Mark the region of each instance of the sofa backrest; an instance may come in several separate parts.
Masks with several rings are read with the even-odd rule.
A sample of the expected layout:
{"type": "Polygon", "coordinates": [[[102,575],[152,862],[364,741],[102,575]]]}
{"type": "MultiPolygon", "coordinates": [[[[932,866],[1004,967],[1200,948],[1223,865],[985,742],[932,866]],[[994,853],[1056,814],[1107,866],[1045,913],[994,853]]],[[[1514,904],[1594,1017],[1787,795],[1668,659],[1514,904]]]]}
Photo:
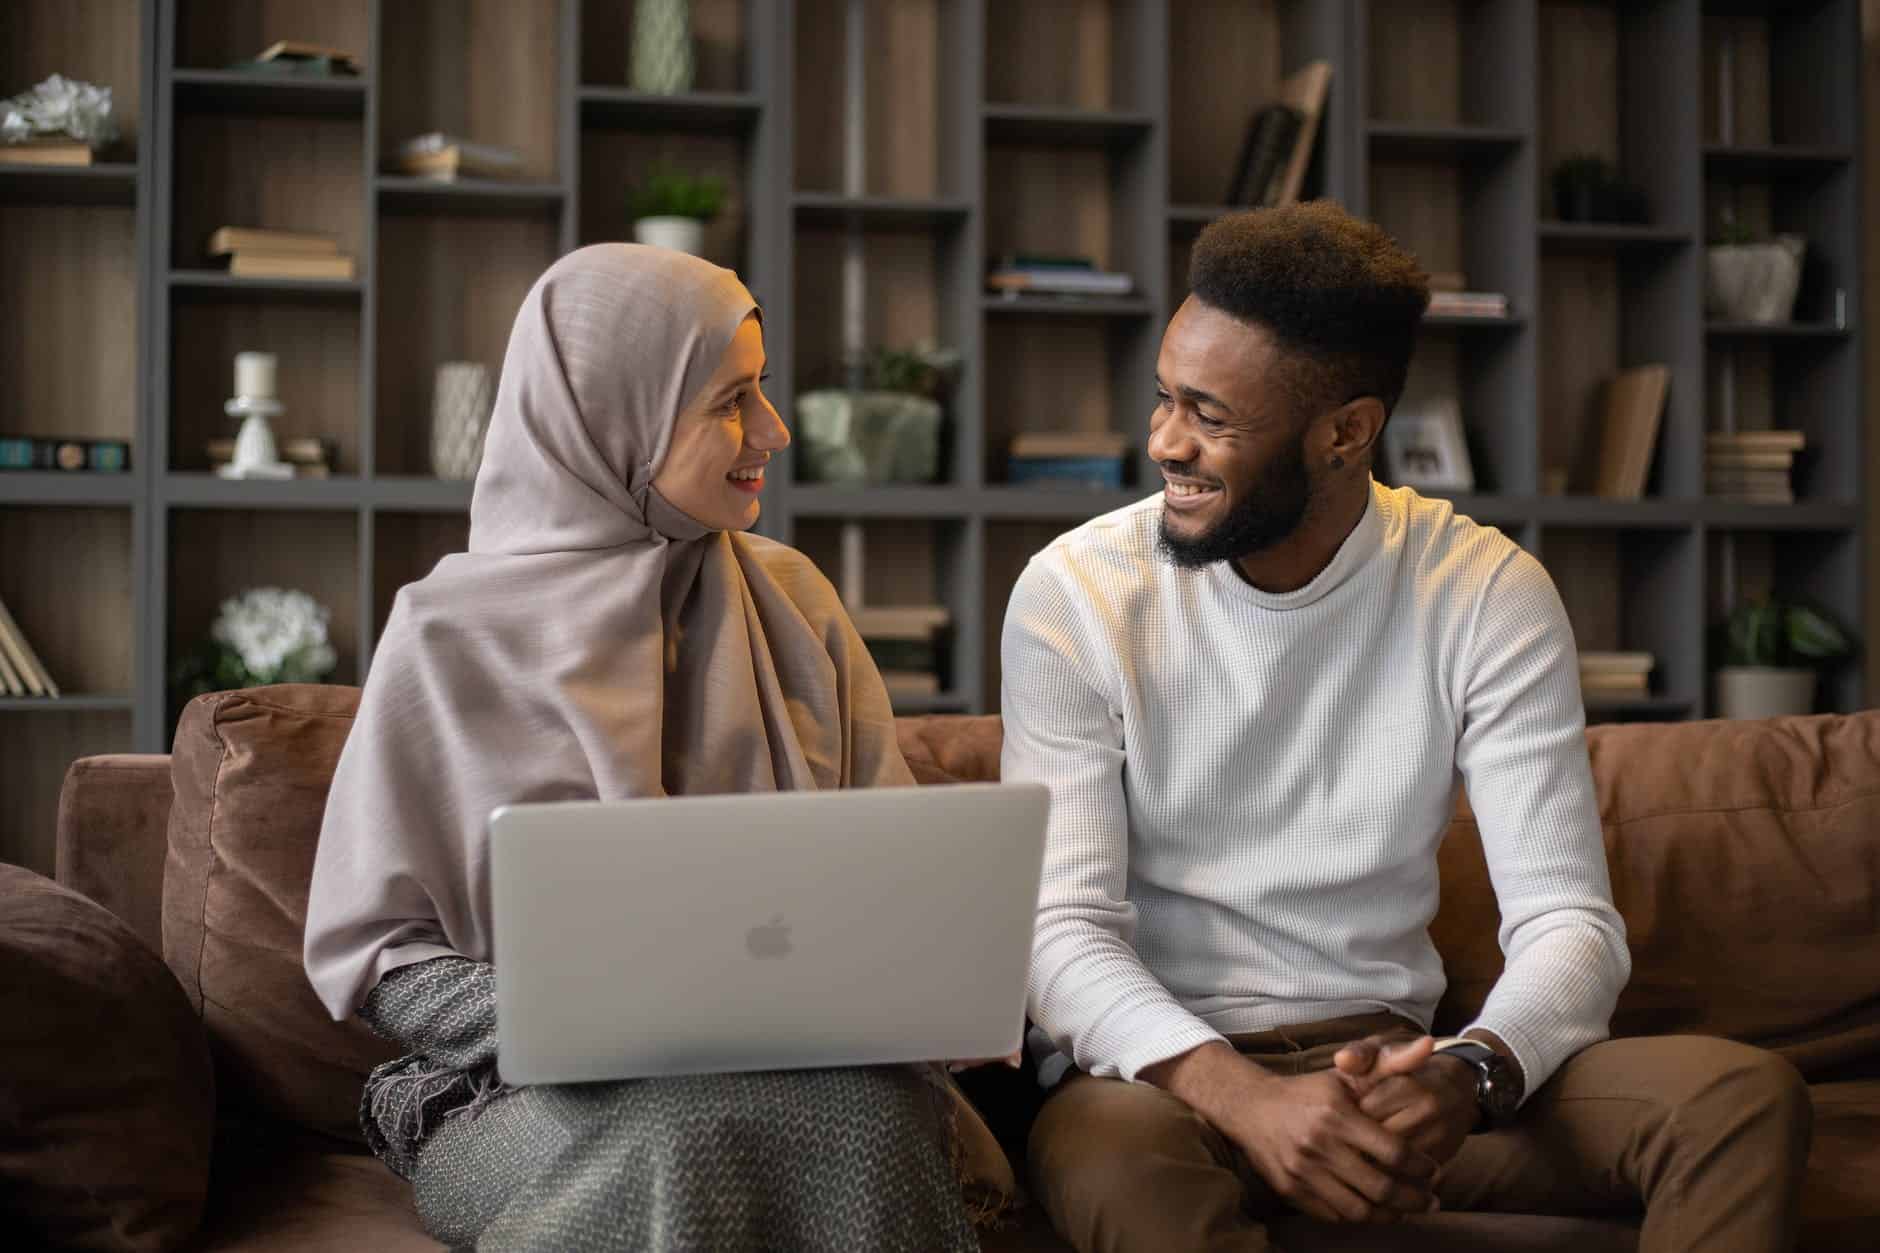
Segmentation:
{"type": "MultiPolygon", "coordinates": [[[[1617,904],[1627,920],[1635,968],[1613,1024],[1621,1035],[1688,1031],[1722,1035],[1776,1048],[1813,1078],[1880,1072],[1880,948],[1871,941],[1880,906],[1880,712],[1843,717],[1598,727],[1587,733],[1617,904]]],[[[163,954],[211,1031],[223,1090],[238,1101],[327,1134],[355,1139],[358,1092],[366,1070],[396,1050],[356,1023],[331,1023],[306,982],[300,958],[309,876],[328,785],[357,704],[357,688],[284,686],[210,695],[190,704],[179,727],[170,771],[174,789],[161,891],[163,954]]],[[[1442,907],[1431,928],[1451,979],[1438,1024],[1452,1029],[1475,1012],[1500,972],[1496,904],[1466,800],[1441,847],[1442,907]]],[[[999,775],[1000,719],[944,716],[898,720],[901,747],[922,782],[991,780],[999,775]]],[[[64,802],[75,816],[137,810],[125,795],[94,805],[93,787],[132,785],[93,761],[76,765],[64,802]]],[[[135,914],[153,886],[134,855],[114,862],[144,885],[120,881],[101,888],[135,914]]],[[[132,764],[153,809],[165,801],[146,759],[132,764]]],[[[125,841],[72,822],[72,842],[125,841]]],[[[90,874],[105,880],[110,867],[93,859],[90,874]]]]}

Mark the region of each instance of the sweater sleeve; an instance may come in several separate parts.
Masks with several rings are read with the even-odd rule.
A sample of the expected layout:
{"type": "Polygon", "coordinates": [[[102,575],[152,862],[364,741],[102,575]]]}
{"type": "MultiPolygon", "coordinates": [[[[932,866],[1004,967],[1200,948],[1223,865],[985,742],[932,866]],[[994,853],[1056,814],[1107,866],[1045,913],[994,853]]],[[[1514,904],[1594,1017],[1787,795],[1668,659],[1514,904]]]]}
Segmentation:
{"type": "Polygon", "coordinates": [[[1477,606],[1459,685],[1463,715],[1456,757],[1475,815],[1502,917],[1498,935],[1506,966],[1473,1026],[1491,1031],[1509,1045],[1523,1069],[1527,1094],[1537,1091],[1569,1056],[1607,1037],[1611,1013],[1631,970],[1624,923],[1614,906],[1587,750],[1575,644],[1561,600],[1545,570],[1526,552],[1515,552],[1489,578],[1477,606]]]}
{"type": "Polygon", "coordinates": [[[1104,692],[1098,654],[1062,578],[1037,558],[1018,579],[1006,616],[1002,642],[1003,779],[1045,782],[1052,799],[1027,1000],[1033,1020],[1079,1068],[1093,1075],[1133,1080],[1141,1069],[1223,1037],[1184,1007],[1148,970],[1132,946],[1138,914],[1126,896],[1130,830],[1123,780],[1125,755],[1120,714],[1104,692]]]}

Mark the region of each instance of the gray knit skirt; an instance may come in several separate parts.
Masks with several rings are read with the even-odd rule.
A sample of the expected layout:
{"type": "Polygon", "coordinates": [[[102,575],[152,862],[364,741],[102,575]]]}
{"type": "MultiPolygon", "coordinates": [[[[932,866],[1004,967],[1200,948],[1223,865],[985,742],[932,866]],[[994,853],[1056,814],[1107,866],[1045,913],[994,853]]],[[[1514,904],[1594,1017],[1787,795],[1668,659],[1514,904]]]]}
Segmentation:
{"type": "Polygon", "coordinates": [[[412,1180],[420,1216],[432,1236],[457,1248],[578,1253],[612,1250],[975,1250],[979,1246],[957,1181],[946,1091],[910,1067],[710,1075],[611,1083],[504,1088],[494,1080],[494,980],[488,964],[445,958],[394,971],[376,987],[360,1014],[374,1029],[412,1048],[412,1053],[373,1072],[361,1113],[368,1141],[391,1168],[412,1180]]]}

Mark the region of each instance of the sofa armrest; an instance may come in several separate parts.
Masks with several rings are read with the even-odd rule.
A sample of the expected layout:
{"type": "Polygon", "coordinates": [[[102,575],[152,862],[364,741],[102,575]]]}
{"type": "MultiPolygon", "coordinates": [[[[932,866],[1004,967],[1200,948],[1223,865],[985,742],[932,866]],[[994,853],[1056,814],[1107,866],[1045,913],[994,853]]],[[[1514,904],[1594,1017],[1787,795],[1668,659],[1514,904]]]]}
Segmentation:
{"type": "Polygon", "coordinates": [[[112,754],[80,758],[69,767],[62,789],[57,827],[56,881],[96,901],[126,923],[155,953],[162,953],[161,910],[168,823],[173,794],[169,755],[112,754]]]}

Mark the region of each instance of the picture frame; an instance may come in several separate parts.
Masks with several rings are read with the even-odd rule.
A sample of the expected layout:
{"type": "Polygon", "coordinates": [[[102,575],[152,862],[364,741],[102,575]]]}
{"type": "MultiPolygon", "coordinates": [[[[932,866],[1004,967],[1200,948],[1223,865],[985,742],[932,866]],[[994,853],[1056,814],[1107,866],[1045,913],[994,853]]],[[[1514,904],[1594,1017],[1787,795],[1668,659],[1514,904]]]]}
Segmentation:
{"type": "Polygon", "coordinates": [[[1476,486],[1458,400],[1452,395],[1402,398],[1383,430],[1384,451],[1390,480],[1395,484],[1423,491],[1471,492],[1476,486]]]}

